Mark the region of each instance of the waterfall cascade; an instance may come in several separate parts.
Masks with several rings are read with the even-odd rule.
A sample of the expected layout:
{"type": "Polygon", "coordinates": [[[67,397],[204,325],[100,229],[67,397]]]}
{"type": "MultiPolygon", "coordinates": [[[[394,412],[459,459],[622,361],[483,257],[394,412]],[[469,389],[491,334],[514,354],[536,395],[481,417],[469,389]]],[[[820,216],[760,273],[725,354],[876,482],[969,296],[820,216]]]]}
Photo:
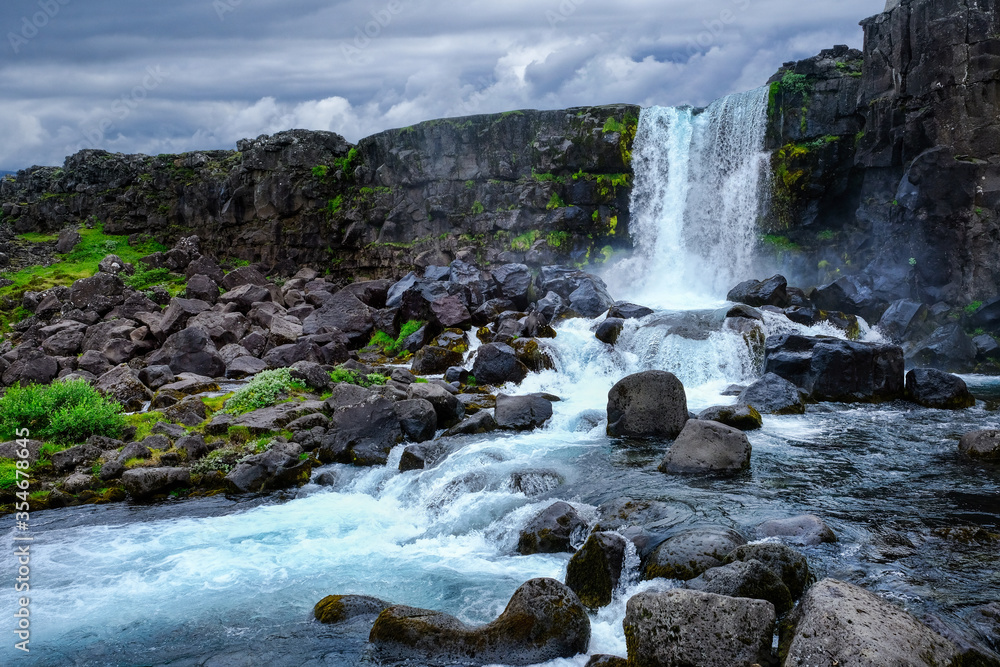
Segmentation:
{"type": "Polygon", "coordinates": [[[757,221],[769,198],[765,178],[769,155],[764,149],[768,88],[761,88],[720,99],[700,112],[690,108],[654,107],[642,110],[633,151],[635,179],[631,205],[632,234],[636,250],[632,257],[620,263],[609,278],[613,292],[651,306],[682,308],[718,302],[735,283],[750,277],[757,243],[757,221]]]}

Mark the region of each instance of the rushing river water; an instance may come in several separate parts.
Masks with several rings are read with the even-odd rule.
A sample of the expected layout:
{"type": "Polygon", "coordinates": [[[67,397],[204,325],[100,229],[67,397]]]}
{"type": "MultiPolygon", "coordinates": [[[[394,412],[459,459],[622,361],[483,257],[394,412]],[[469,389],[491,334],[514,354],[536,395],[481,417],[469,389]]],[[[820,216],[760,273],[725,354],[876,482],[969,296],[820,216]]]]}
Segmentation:
{"type": "MultiPolygon", "coordinates": [[[[956,440],[968,430],[1000,426],[1000,385],[982,377],[969,380],[984,401],[960,413],[928,410],[902,403],[877,406],[815,405],[803,416],[765,417],[764,429],[748,434],[754,450],[750,470],[734,479],[665,475],[655,469],[669,443],[628,445],[605,436],[607,392],[624,375],[651,368],[672,371],[685,383],[690,410],[733,402],[721,394],[730,383],[750,383],[758,370],[741,336],[705,324],[720,319],[704,314],[702,341],[668,335],[663,314],[629,322],[615,349],[595,340],[590,320],[564,322],[552,344],[559,370],[532,375],[509,393],[546,391],[562,397],[549,424],[538,432],[470,437],[440,464],[429,470],[398,473],[399,447],[385,468],[326,467],[337,476],[332,488],[312,484],[283,496],[80,507],[33,514],[31,654],[16,653],[11,632],[0,646],[2,665],[342,666],[372,664],[363,620],[332,628],[311,620],[312,605],[328,594],[365,594],[404,604],[441,610],[476,624],[495,618],[521,583],[536,576],[563,579],[569,554],[521,556],[515,552],[518,532],[535,513],[557,499],[570,502],[592,520],[600,504],[622,496],[665,501],[674,509],[664,531],[707,523],[734,528],[749,537],[764,520],[814,513],[828,521],[841,541],[803,549],[817,575],[837,577],[879,592],[919,615],[932,614],[982,640],[971,614],[976,606],[992,601],[1000,587],[997,544],[947,539],[935,530],[969,526],[1000,532],[1000,468],[959,459],[956,440]]],[[[722,307],[717,283],[748,277],[753,223],[763,200],[758,183],[762,136],[758,121],[767,95],[754,90],[694,115],[690,110],[646,110],[637,140],[636,255],[618,274],[628,279],[612,293],[652,305],[722,307]],[[742,127],[752,134],[720,151],[711,143],[742,127]],[[702,216],[708,189],[725,195],[702,216]],[[652,142],[665,143],[666,159],[657,160],[652,142]]],[[[613,604],[593,616],[590,653],[626,654],[621,626],[626,600],[637,591],[676,585],[665,580],[638,583],[633,575],[617,593],[613,604]]],[[[0,595],[0,614],[11,629],[15,595],[0,595]]],[[[13,580],[16,565],[5,555],[0,570],[4,582],[13,580]]],[[[769,332],[795,327],[782,318],[767,316],[769,332]]],[[[548,663],[549,667],[583,667],[586,656],[548,663]]],[[[13,530],[2,537],[4,554],[13,553],[13,530]]]]}

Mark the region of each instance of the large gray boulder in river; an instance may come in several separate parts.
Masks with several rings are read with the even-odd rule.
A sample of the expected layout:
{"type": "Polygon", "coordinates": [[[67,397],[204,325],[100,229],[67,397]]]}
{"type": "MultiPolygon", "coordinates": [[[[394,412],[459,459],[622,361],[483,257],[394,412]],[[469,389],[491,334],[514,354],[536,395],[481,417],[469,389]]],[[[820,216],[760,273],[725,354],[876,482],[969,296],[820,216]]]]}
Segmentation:
{"type": "Polygon", "coordinates": [[[652,370],[630,375],[615,384],[609,392],[607,405],[608,419],[607,434],[612,437],[653,437],[672,439],[678,436],[689,418],[685,390],[679,379],[669,372],[652,370]]]}

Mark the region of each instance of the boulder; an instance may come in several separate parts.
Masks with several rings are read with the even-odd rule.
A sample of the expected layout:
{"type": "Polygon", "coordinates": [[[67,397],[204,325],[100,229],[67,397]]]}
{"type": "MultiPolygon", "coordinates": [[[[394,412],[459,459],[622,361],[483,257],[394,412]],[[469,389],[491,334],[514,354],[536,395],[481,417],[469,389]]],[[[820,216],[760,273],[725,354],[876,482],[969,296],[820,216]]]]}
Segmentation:
{"type": "Polygon", "coordinates": [[[185,452],[188,461],[193,461],[201,458],[209,453],[211,449],[202,436],[198,434],[180,437],[175,444],[175,448],[179,451],[185,452]]]}
{"type": "Polygon", "coordinates": [[[780,629],[780,654],[784,656],[783,665],[794,666],[837,664],[846,667],[894,667],[898,665],[950,665],[959,652],[952,643],[922,624],[910,614],[872,593],[853,585],[832,579],[824,579],[809,589],[798,606],[780,629]]]}
{"type": "Polygon", "coordinates": [[[702,473],[735,474],[749,468],[752,449],[746,435],[739,430],[713,421],[689,420],[659,465],[659,471],[666,473],[702,473]]]}
{"type": "Polygon", "coordinates": [[[138,468],[125,471],[122,475],[122,483],[129,495],[138,500],[147,499],[157,495],[165,494],[174,489],[190,486],[190,471],[186,468],[165,468],[138,468]]]}
{"type": "Polygon", "coordinates": [[[373,597],[353,595],[331,595],[324,598],[315,605],[313,614],[317,621],[326,624],[337,624],[359,616],[377,616],[392,605],[384,601],[373,597]]]}
{"type": "Polygon", "coordinates": [[[709,569],[723,564],[725,558],[738,547],[746,544],[746,540],[738,533],[732,530],[718,527],[706,527],[686,530],[672,536],[657,546],[647,558],[644,564],[643,579],[652,579],[660,577],[670,579],[690,580],[709,569]]]}
{"type": "Polygon", "coordinates": [[[965,434],[961,439],[959,445],[959,452],[970,458],[991,461],[1000,461],[1000,430],[978,430],[965,434]]]}
{"type": "Polygon", "coordinates": [[[628,661],[624,658],[619,657],[606,654],[594,654],[584,667],[628,667],[628,661]]]}
{"type": "Polygon", "coordinates": [[[248,313],[256,303],[270,301],[271,299],[271,293],[266,287],[250,284],[244,284],[228,291],[222,294],[218,299],[218,303],[225,305],[231,305],[240,312],[244,313],[248,313]]]}
{"type": "Polygon", "coordinates": [[[500,385],[510,382],[518,384],[527,376],[528,369],[517,357],[515,350],[508,345],[501,343],[489,343],[482,346],[478,349],[473,367],[472,374],[479,384],[500,385]]]}
{"type": "Polygon", "coordinates": [[[582,280],[578,288],[569,294],[567,298],[569,309],[586,318],[595,318],[607,312],[614,304],[614,300],[608,292],[605,283],[595,276],[588,276],[587,279],[582,280]]]}
{"type": "Polygon", "coordinates": [[[370,397],[358,403],[336,408],[330,420],[330,428],[322,439],[317,452],[320,461],[327,463],[336,462],[364,466],[385,465],[392,448],[403,440],[403,433],[392,402],[386,399],[370,397]]]}
{"type": "Polygon", "coordinates": [[[836,535],[823,520],[814,515],[802,515],[794,517],[767,521],[757,526],[757,535],[762,538],[777,537],[782,537],[793,543],[804,546],[813,546],[824,543],[832,543],[837,541],[836,535]]]}
{"type": "Polygon", "coordinates": [[[411,366],[412,372],[418,375],[435,375],[444,374],[450,367],[459,366],[464,362],[464,355],[441,347],[431,346],[424,346],[414,355],[411,366]]]}
{"type": "Polygon", "coordinates": [[[759,307],[768,305],[782,308],[786,308],[792,305],[787,290],[787,280],[782,276],[776,275],[764,281],[749,280],[739,284],[730,291],[727,296],[728,301],[744,304],[755,307],[759,307]]]}
{"type": "Polygon", "coordinates": [[[925,336],[929,333],[928,328],[929,310],[923,303],[902,299],[891,303],[878,322],[877,326],[884,334],[894,341],[899,342],[925,336]]]}
{"type": "Polygon", "coordinates": [[[934,369],[912,369],[905,375],[905,399],[927,408],[956,410],[973,407],[976,401],[969,390],[964,380],[957,376],[934,369]]]}
{"type": "Polygon", "coordinates": [[[551,401],[539,395],[511,396],[501,394],[496,397],[495,420],[498,428],[524,431],[542,427],[554,415],[551,401]]]}
{"type": "Polygon", "coordinates": [[[623,623],[628,651],[628,664],[633,667],[724,666],[771,665],[771,649],[775,623],[775,609],[768,601],[743,598],[736,598],[690,590],[673,590],[659,593],[639,593],[628,601],[623,623]]]}
{"type": "Polygon", "coordinates": [[[753,406],[736,404],[731,406],[718,406],[707,408],[698,414],[698,420],[717,422],[724,425],[744,431],[756,430],[762,428],[762,418],[760,414],[753,406]]]}
{"type": "Polygon", "coordinates": [[[800,391],[796,385],[773,373],[767,373],[740,393],[737,399],[737,405],[745,405],[753,408],[760,413],[784,415],[789,414],[803,414],[805,410],[805,404],[800,391]]]}
{"type": "Polygon", "coordinates": [[[321,307],[308,316],[303,323],[303,334],[309,335],[337,330],[346,335],[352,345],[360,346],[366,344],[374,328],[374,309],[364,303],[353,294],[347,291],[341,291],[324,301],[321,307]]]}
{"type": "Polygon", "coordinates": [[[286,488],[308,481],[311,464],[308,460],[298,461],[303,449],[296,443],[276,442],[266,451],[243,459],[224,477],[232,490],[238,492],[256,492],[286,488]]]}
{"type": "Polygon", "coordinates": [[[54,357],[62,357],[75,356],[79,351],[85,335],[81,324],[81,328],[66,329],[45,339],[42,344],[42,350],[47,354],[54,357]]]}
{"type": "Polygon", "coordinates": [[[624,327],[624,319],[608,317],[603,321],[598,326],[595,336],[600,341],[610,345],[615,345],[624,327]]]}
{"type": "Polygon", "coordinates": [[[394,404],[394,409],[404,436],[408,440],[418,443],[433,439],[436,433],[438,420],[434,405],[426,399],[417,398],[403,401],[399,401],[394,404]]]}
{"type": "MultiPolygon", "coordinates": [[[[769,542],[767,543],[749,544],[738,547],[724,560],[726,564],[742,561],[748,562],[756,561],[771,569],[780,579],[787,588],[793,600],[799,599],[809,584],[814,580],[806,558],[801,553],[781,544],[769,542]]],[[[778,614],[783,613],[779,607],[778,614]]],[[[777,608],[778,604],[771,599],[777,608]]]]}
{"type": "Polygon", "coordinates": [[[485,433],[495,431],[498,426],[493,414],[487,410],[481,410],[444,432],[443,437],[451,437],[461,435],[472,435],[485,433]]]}
{"type": "Polygon", "coordinates": [[[204,301],[193,299],[174,298],[163,312],[157,327],[152,330],[154,334],[161,342],[170,336],[186,328],[189,320],[199,314],[211,310],[211,305],[204,301]]]}
{"type": "Polygon", "coordinates": [[[627,319],[640,319],[656,312],[647,307],[623,301],[618,301],[613,304],[608,313],[608,318],[627,319]]]}
{"type": "Polygon", "coordinates": [[[849,314],[858,315],[870,322],[878,322],[888,306],[886,302],[874,295],[868,280],[861,276],[850,275],[842,277],[831,283],[819,287],[813,291],[811,298],[816,307],[823,311],[838,311],[849,314]]]}
{"type": "Polygon", "coordinates": [[[463,404],[451,393],[439,385],[428,383],[415,383],[408,386],[406,395],[408,399],[422,399],[430,402],[433,406],[437,415],[437,423],[439,428],[449,428],[459,423],[465,417],[465,409],[463,404]]]}
{"type": "Polygon", "coordinates": [[[228,290],[232,290],[244,285],[248,285],[263,286],[267,285],[266,278],[255,268],[251,266],[244,266],[235,269],[226,275],[222,282],[222,286],[228,290]]]}
{"type": "Polygon", "coordinates": [[[506,264],[492,269],[492,275],[503,297],[512,301],[518,309],[527,308],[532,279],[530,268],[522,264],[506,264]]]}
{"type": "Polygon", "coordinates": [[[539,553],[547,553],[574,552],[573,541],[583,537],[587,528],[587,524],[573,507],[567,503],[561,501],[552,504],[534,516],[520,533],[517,550],[521,555],[529,555],[539,553]]]}
{"type": "Polygon", "coordinates": [[[227,364],[225,375],[227,378],[238,379],[254,375],[269,368],[269,364],[263,360],[248,356],[238,358],[227,364]]]}
{"type": "Polygon", "coordinates": [[[67,254],[73,250],[82,239],[80,233],[75,229],[65,229],[60,232],[55,248],[55,252],[61,254],[67,254]]]}
{"type": "Polygon", "coordinates": [[[54,469],[59,472],[64,472],[72,470],[78,466],[91,463],[103,455],[103,451],[101,448],[87,444],[76,446],[60,452],[53,453],[50,458],[54,469]]]}
{"type": "Polygon", "coordinates": [[[465,327],[471,324],[472,316],[463,298],[456,295],[449,295],[438,299],[432,302],[430,306],[431,311],[435,319],[444,327],[465,327]]]}
{"type": "Polygon", "coordinates": [[[567,565],[566,584],[575,592],[586,607],[594,609],[610,604],[615,590],[618,585],[624,565],[626,549],[626,541],[620,534],[609,532],[596,532],[591,534],[581,549],[574,554],[567,565]]]}
{"type": "Polygon", "coordinates": [[[403,450],[398,468],[401,473],[412,470],[422,470],[431,467],[447,455],[449,449],[440,441],[426,441],[426,442],[409,445],[403,450]]]}
{"type": "Polygon", "coordinates": [[[757,560],[751,559],[732,562],[718,567],[712,568],[686,583],[686,587],[693,590],[739,598],[749,598],[768,601],[773,605],[776,614],[782,615],[793,607],[793,598],[787,586],[774,570],[757,560]]]}
{"type": "Polygon", "coordinates": [[[226,366],[218,353],[215,344],[204,330],[192,326],[168,337],[162,347],[147,358],[147,365],[166,365],[175,373],[188,372],[210,377],[217,377],[225,374],[226,366]]]}
{"type": "MultiPolygon", "coordinates": [[[[318,401],[307,401],[303,402],[287,402],[253,411],[239,416],[235,421],[235,425],[246,427],[252,434],[257,435],[276,432],[282,430],[289,424],[302,417],[324,411],[325,404],[318,401]]],[[[195,399],[201,401],[196,397],[190,397],[195,399]]],[[[359,425],[364,426],[364,421],[359,425]]]]}
{"type": "Polygon", "coordinates": [[[972,339],[963,329],[960,324],[952,323],[938,328],[925,340],[908,353],[906,359],[908,365],[933,368],[948,372],[965,373],[972,372],[976,364],[977,349],[972,339]]]}
{"type": "Polygon", "coordinates": [[[16,360],[3,372],[2,383],[7,386],[19,383],[22,387],[32,384],[39,384],[43,385],[51,383],[57,376],[59,372],[59,365],[56,359],[36,350],[29,349],[21,352],[16,360]]]}
{"type": "Polygon", "coordinates": [[[237,312],[221,312],[207,311],[190,318],[187,324],[188,328],[195,327],[204,330],[218,347],[237,343],[245,337],[249,330],[249,324],[246,317],[242,314],[237,312]]]}
{"type": "Polygon", "coordinates": [[[102,316],[125,301],[125,285],[118,276],[108,273],[98,273],[92,277],[79,280],[73,283],[70,296],[70,301],[75,308],[97,312],[102,316]]]}
{"type": "Polygon", "coordinates": [[[378,658],[384,661],[413,661],[418,664],[431,666],[473,662],[480,665],[499,663],[507,665],[531,665],[560,658],[568,658],[586,652],[590,639],[591,629],[586,610],[572,591],[562,583],[552,579],[534,579],[525,583],[515,592],[503,613],[495,620],[485,626],[472,627],[446,614],[403,606],[390,607],[380,614],[369,635],[369,641],[374,645],[378,658]]]}
{"type": "MultiPolygon", "coordinates": [[[[215,260],[206,255],[202,255],[189,263],[185,270],[185,274],[188,279],[188,289],[190,289],[191,280],[199,275],[207,278],[216,284],[216,290],[224,282],[225,276],[224,272],[215,260]]],[[[201,298],[199,297],[191,296],[190,298],[201,298]]]]}
{"type": "Polygon", "coordinates": [[[137,412],[142,409],[145,403],[152,400],[153,396],[151,391],[140,381],[138,372],[123,363],[100,377],[94,385],[95,389],[105,396],[121,404],[126,412],[137,412]]]}
{"type": "Polygon", "coordinates": [[[166,365],[148,365],[139,371],[138,377],[141,382],[152,390],[155,391],[166,385],[173,383],[176,379],[174,372],[166,365]]]}
{"type": "Polygon", "coordinates": [[[902,398],[904,386],[904,365],[902,348],[894,345],[858,342],[823,336],[811,337],[798,334],[782,334],[769,337],[766,342],[764,372],[776,374],[804,390],[812,401],[853,402],[867,402],[876,403],[902,398]]]}
{"type": "Polygon", "coordinates": [[[302,339],[295,343],[278,346],[268,351],[261,360],[271,369],[291,367],[299,362],[306,362],[321,363],[323,355],[322,351],[316,343],[306,339],[302,339]]]}
{"type": "Polygon", "coordinates": [[[651,437],[672,439],[678,436],[688,419],[686,396],[683,385],[672,373],[661,371],[646,371],[623,378],[609,391],[607,408],[608,418],[607,434],[612,437],[651,437]]]}

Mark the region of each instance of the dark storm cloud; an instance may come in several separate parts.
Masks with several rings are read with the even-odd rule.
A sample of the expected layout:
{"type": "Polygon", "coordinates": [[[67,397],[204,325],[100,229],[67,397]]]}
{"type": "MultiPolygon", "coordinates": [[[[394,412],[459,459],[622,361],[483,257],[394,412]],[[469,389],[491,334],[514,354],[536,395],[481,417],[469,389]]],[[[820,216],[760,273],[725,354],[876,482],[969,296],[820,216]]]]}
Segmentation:
{"type": "Polygon", "coordinates": [[[0,110],[5,124],[0,146],[0,170],[61,162],[65,155],[83,147],[152,153],[233,146],[237,139],[297,127],[338,131],[353,141],[372,132],[431,118],[523,108],[551,108],[618,102],[703,105],[720,96],[762,84],[783,61],[804,57],[839,42],[860,46],[859,20],[882,10],[883,0],[835,0],[808,4],[791,0],[704,0],[700,2],[637,0],[511,0],[504,2],[441,0],[175,0],[171,3],[129,0],[8,0],[0,6],[0,110]]]}

